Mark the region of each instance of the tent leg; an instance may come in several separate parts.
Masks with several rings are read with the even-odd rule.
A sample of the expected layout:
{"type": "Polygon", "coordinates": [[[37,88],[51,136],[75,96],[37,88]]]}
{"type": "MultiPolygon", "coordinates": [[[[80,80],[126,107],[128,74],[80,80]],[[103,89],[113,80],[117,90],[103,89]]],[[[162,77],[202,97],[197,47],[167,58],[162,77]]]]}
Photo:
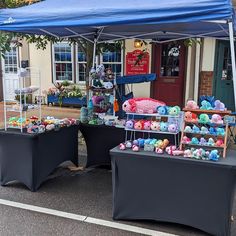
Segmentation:
{"type": "Polygon", "coordinates": [[[93,61],[92,68],[95,68],[96,58],[96,49],[97,43],[97,39],[94,39],[93,52],[93,61]]]}
{"type": "Polygon", "coordinates": [[[236,69],[235,54],[234,37],[233,27],[233,23],[231,22],[228,23],[229,27],[229,32],[230,42],[231,58],[232,70],[233,82],[234,94],[235,110],[236,112],[236,69]]]}

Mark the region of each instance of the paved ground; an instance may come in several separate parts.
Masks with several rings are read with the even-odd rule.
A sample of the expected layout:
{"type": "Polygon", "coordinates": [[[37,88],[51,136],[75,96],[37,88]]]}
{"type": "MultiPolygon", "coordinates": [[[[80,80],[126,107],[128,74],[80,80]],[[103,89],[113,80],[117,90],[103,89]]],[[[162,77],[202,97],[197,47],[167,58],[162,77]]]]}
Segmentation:
{"type": "MultiPolygon", "coordinates": [[[[67,167],[70,163],[65,163],[56,170],[41,187],[37,192],[33,193],[28,190],[23,184],[16,182],[11,183],[6,187],[0,187],[0,236],[30,236],[34,235],[47,236],[55,235],[70,236],[78,235],[87,236],[100,235],[104,236],[108,235],[123,236],[147,234],[165,236],[171,235],[192,236],[202,236],[207,234],[195,229],[175,224],[170,224],[158,222],[142,221],[119,221],[120,225],[112,225],[117,222],[112,221],[112,192],[111,171],[104,169],[86,169],[82,171],[70,171],[67,167]],[[34,209],[35,206],[41,207],[40,210],[34,209]],[[51,209],[56,210],[53,214],[50,214],[51,209]],[[25,204],[23,207],[18,203],[25,204]],[[6,201],[11,201],[9,205],[6,201]],[[139,228],[131,228],[135,226],[139,228]]],[[[43,114],[58,117],[78,117],[80,111],[71,109],[62,109],[47,107],[43,107],[43,114]]],[[[80,152],[79,161],[82,166],[86,163],[86,146],[80,141],[80,152]]],[[[0,103],[0,121],[4,120],[3,119],[2,105],[0,103]]]]}

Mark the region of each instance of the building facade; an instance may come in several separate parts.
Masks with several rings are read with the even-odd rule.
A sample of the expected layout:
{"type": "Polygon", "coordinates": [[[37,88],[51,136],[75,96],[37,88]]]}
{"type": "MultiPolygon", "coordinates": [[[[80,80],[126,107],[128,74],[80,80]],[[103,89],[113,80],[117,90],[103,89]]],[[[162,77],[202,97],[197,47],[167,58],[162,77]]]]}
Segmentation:
{"type": "MultiPolygon", "coordinates": [[[[137,50],[146,50],[148,57],[148,64],[145,72],[158,74],[155,82],[149,83],[136,84],[132,85],[132,90],[137,97],[152,97],[164,101],[169,105],[178,105],[183,106],[187,99],[192,99],[197,100],[203,95],[214,96],[224,102],[228,108],[234,109],[234,102],[232,78],[229,44],[229,41],[222,41],[209,38],[204,39],[199,39],[200,43],[195,44],[190,47],[186,47],[184,41],[171,42],[164,44],[150,44],[137,47],[135,40],[125,40],[123,46],[119,52],[107,52],[97,56],[96,63],[102,63],[106,67],[112,67],[113,71],[118,75],[123,75],[130,73],[129,56],[137,50]]],[[[45,90],[53,86],[53,82],[57,81],[68,80],[80,84],[83,89],[85,84],[86,57],[82,50],[76,45],[71,45],[66,42],[56,44],[49,44],[45,50],[37,50],[34,44],[23,43],[22,48],[13,48],[11,52],[7,53],[2,61],[2,68],[7,76],[13,80],[6,85],[6,92],[11,95],[14,90],[15,82],[17,74],[17,68],[23,64],[40,69],[42,80],[42,89],[45,90]]]]}

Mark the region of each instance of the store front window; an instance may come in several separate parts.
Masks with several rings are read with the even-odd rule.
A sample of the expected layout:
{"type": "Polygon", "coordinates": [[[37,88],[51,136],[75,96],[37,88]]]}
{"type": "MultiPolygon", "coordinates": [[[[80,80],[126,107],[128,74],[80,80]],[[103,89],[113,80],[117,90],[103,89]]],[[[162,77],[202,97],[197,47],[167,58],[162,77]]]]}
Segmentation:
{"type": "Polygon", "coordinates": [[[54,62],[54,81],[61,81],[65,80],[72,81],[73,75],[73,52],[72,47],[69,43],[63,42],[62,43],[58,43],[53,45],[54,57],[53,56],[54,62]]]}
{"type": "Polygon", "coordinates": [[[82,49],[78,46],[77,49],[77,74],[78,82],[85,82],[86,80],[86,74],[87,62],[86,55],[82,49]]]}

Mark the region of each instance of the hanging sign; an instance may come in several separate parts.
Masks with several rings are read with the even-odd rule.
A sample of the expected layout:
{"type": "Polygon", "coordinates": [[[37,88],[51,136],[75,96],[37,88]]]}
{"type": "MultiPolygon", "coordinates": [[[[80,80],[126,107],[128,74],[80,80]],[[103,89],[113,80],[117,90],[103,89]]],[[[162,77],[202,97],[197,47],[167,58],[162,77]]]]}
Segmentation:
{"type": "Polygon", "coordinates": [[[126,75],[133,75],[144,74],[148,74],[149,72],[149,63],[150,57],[148,52],[144,52],[140,50],[136,50],[132,52],[128,52],[126,56],[126,75]],[[140,60],[138,59],[141,58],[140,60]]]}

